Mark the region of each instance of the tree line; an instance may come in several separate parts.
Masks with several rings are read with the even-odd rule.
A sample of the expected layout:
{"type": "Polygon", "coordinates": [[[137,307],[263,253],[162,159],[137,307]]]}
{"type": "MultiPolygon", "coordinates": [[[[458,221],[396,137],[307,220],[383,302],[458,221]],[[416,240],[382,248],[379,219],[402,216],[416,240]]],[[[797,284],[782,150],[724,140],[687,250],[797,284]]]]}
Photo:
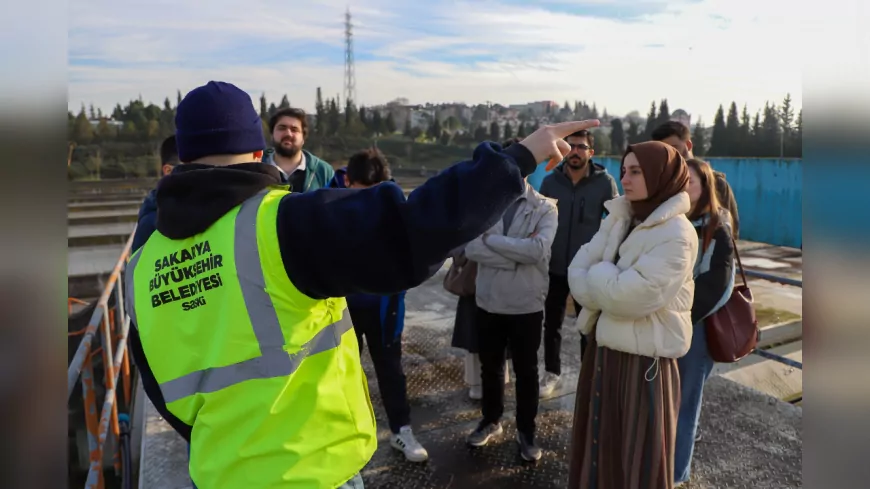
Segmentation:
{"type": "MultiPolygon", "coordinates": [[[[732,102],[726,116],[722,104],[718,108],[712,129],[708,130],[700,120],[695,123],[692,129],[692,138],[695,156],[722,157],[777,157],[798,158],[802,157],[802,109],[795,115],[792,98],[788,93],[780,105],[768,103],[751,118],[745,104],[739,117],[736,102],[732,102]]],[[[666,98],[660,102],[657,113],[655,102],[652,102],[644,127],[630,117],[624,123],[622,119],[616,118],[611,120],[610,147],[611,154],[619,154],[627,145],[650,140],[652,133],[657,126],[669,120],[671,116],[666,98]]]]}
{"type": "MultiPolygon", "coordinates": [[[[443,118],[423,116],[419,125],[412,124],[411,117],[405,117],[402,127],[398,127],[392,106],[377,110],[363,106],[357,107],[349,100],[341,104],[337,97],[324,99],[318,87],[309,139],[310,143],[331,145],[334,140],[368,139],[369,144],[380,139],[403,140],[417,144],[434,144],[467,148],[485,140],[499,141],[514,137],[524,137],[538,128],[538,120],[531,111],[520,112],[514,125],[501,124],[490,115],[505,115],[511,109],[498,104],[480,104],[472,107],[470,117],[447,116],[443,118]]],[[[110,115],[83,105],[77,115],[68,111],[68,137],[70,144],[70,159],[89,167],[100,166],[103,160],[109,159],[124,167],[123,174],[137,174],[136,162],[153,156],[160,141],[175,132],[175,111],[183,95],[178,90],[174,105],[168,96],[161,106],[144,102],[141,96],[123,106],[118,102],[110,115]]],[[[714,157],[802,157],[802,111],[795,112],[791,97],[787,95],[780,105],[768,103],[752,117],[745,105],[740,113],[736,102],[731,102],[727,111],[720,105],[710,129],[699,119],[691,129],[696,155],[714,157]]],[[[553,122],[599,118],[609,130],[595,130],[595,152],[600,155],[617,155],[622,153],[626,145],[649,140],[655,127],[672,118],[667,99],[653,101],[646,117],[611,117],[605,108],[600,115],[596,104],[582,101],[547,108],[546,118],[553,122]]],[[[264,93],[259,99],[259,111],[267,143],[271,140],[267,121],[277,111],[292,105],[285,93],[278,103],[269,103],[264,93]]]]}

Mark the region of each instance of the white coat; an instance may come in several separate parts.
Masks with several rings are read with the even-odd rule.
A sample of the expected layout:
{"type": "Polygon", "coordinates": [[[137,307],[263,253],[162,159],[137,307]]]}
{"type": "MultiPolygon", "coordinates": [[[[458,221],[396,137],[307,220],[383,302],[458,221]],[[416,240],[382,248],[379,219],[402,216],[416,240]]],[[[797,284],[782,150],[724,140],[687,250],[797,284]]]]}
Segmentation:
{"type": "Polygon", "coordinates": [[[691,311],[694,291],[693,270],[699,247],[696,231],[685,215],[691,208],[688,193],[682,192],[663,203],[626,238],[626,234],[633,217],[629,201],[623,195],[604,204],[609,213],[594,238],[577,252],[568,269],[568,280],[572,296],[584,307],[576,320],[582,334],[589,334],[597,320],[596,339],[599,345],[615,350],[649,357],[680,358],[688,352],[692,337],[691,311]],[[620,259],[614,264],[617,249],[620,259]]]}

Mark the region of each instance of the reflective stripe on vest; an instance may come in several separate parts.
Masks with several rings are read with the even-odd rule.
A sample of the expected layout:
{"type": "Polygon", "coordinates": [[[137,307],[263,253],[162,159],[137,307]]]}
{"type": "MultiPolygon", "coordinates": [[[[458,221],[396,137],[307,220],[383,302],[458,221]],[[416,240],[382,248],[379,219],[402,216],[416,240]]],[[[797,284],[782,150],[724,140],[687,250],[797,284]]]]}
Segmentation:
{"type": "MultiPolygon", "coordinates": [[[[350,314],[345,310],[342,319],[322,329],[297,352],[291,354],[284,350],[285,341],[274,306],[266,288],[257,241],[256,224],[258,208],[269,190],[264,190],[255,196],[244,201],[236,218],[234,233],[236,270],[247,310],[261,352],[261,356],[230,365],[199,370],[160,384],[160,389],[167,404],[198,393],[211,393],[248,380],[273,378],[292,375],[308,356],[334,349],[339,346],[343,334],[352,328],[350,314]]],[[[142,253],[136,253],[130,261],[125,276],[127,291],[127,308],[134,324],[136,324],[134,271],[142,253]]]]}

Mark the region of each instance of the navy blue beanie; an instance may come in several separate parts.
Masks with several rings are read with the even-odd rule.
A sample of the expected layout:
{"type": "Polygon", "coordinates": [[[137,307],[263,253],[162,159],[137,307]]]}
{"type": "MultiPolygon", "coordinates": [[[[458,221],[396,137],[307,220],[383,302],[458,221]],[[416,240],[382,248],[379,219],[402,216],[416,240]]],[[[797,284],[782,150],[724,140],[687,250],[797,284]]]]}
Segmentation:
{"type": "Polygon", "coordinates": [[[253,106],[252,100],[248,94],[230,83],[211,81],[206,85],[196,88],[187,94],[178,105],[175,119],[177,148],[180,161],[188,163],[203,157],[213,155],[239,155],[264,150],[266,145],[263,135],[262,121],[253,106]]]}

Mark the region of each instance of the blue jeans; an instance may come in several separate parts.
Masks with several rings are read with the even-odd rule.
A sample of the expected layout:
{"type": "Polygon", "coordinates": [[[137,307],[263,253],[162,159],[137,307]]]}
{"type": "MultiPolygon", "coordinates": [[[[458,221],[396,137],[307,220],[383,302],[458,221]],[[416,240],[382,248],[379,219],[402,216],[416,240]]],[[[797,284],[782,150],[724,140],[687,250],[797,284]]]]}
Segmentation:
{"type": "Polygon", "coordinates": [[[715,363],[709,354],[706,342],[705,322],[701,321],[694,325],[692,341],[688,353],[677,361],[679,370],[681,390],[681,403],[678,416],[675,451],[675,464],[674,469],[675,483],[689,481],[691,465],[702,402],[704,384],[711,374],[715,363]]]}

